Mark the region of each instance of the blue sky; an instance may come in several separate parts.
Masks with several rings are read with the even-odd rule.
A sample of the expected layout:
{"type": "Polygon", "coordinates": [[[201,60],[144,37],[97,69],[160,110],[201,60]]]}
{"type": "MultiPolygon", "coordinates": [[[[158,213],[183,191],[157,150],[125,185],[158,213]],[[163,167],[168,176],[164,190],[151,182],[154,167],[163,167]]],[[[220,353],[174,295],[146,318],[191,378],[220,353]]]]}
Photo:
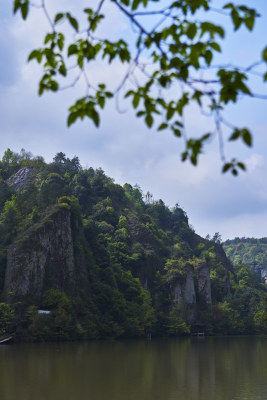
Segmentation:
{"type": "MultiPolygon", "coordinates": [[[[254,145],[252,149],[226,143],[225,150],[230,159],[233,155],[246,161],[248,170],[237,178],[220,174],[221,165],[218,150],[218,144],[215,139],[205,151],[197,168],[180,161],[180,154],[183,149],[183,142],[165,131],[148,130],[141,121],[136,119],[129,105],[124,105],[126,112],[120,115],[112,104],[103,114],[100,128],[96,129],[90,122],[77,123],[70,128],[66,127],[67,108],[85,89],[81,86],[72,90],[55,94],[47,94],[39,98],[37,92],[39,73],[38,67],[33,63],[27,64],[27,56],[32,49],[39,46],[42,40],[42,34],[49,28],[36,9],[32,13],[31,18],[25,23],[12,14],[11,2],[1,1],[0,8],[0,113],[1,156],[7,147],[15,151],[24,148],[36,155],[42,155],[50,162],[57,152],[62,151],[69,157],[78,156],[85,167],[102,167],[106,173],[122,185],[126,182],[140,185],[144,192],[150,191],[156,200],[161,198],[169,207],[179,203],[189,215],[190,222],[198,233],[204,236],[219,231],[225,239],[237,236],[258,237],[267,236],[267,194],[266,175],[267,139],[266,135],[267,121],[267,101],[259,100],[242,100],[239,106],[230,108],[226,116],[239,126],[248,126],[254,134],[254,145]]],[[[225,43],[225,49],[217,62],[246,65],[258,58],[261,50],[266,44],[267,3],[263,0],[255,0],[252,6],[259,9],[262,15],[253,34],[246,33],[243,28],[237,35],[228,34],[225,43]]],[[[127,26],[115,11],[111,11],[114,24],[104,26],[103,33],[113,37],[120,34],[125,34],[127,26]]],[[[194,108],[190,108],[186,116],[189,133],[194,133],[207,126],[203,118],[199,116],[194,108]]],[[[112,70],[96,65],[91,72],[96,78],[103,74],[111,85],[123,72],[118,64],[112,70]]],[[[66,10],[74,3],[69,0],[58,0],[56,4],[66,10]]],[[[266,85],[257,84],[256,88],[258,92],[267,94],[266,85]]],[[[47,0],[48,6],[52,9],[55,5],[55,1],[47,0]]],[[[86,5],[86,0],[78,3],[86,5]]],[[[218,24],[222,21],[218,16],[218,24]]]]}

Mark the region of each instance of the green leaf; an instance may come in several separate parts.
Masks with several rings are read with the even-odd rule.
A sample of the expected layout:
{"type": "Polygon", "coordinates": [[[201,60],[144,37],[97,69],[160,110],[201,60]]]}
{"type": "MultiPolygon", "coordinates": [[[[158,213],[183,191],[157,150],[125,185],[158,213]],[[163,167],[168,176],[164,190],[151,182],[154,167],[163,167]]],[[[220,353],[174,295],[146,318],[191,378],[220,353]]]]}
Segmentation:
{"type": "Polygon", "coordinates": [[[101,108],[103,109],[105,104],[105,97],[104,96],[100,96],[98,99],[98,103],[101,108]]]}
{"type": "Polygon", "coordinates": [[[195,167],[197,164],[197,154],[193,153],[190,157],[191,164],[192,163],[195,167]]]}
{"type": "Polygon", "coordinates": [[[245,19],[245,24],[247,28],[251,31],[252,31],[254,27],[255,19],[253,16],[248,17],[250,18],[245,19]]]}
{"type": "Polygon", "coordinates": [[[44,43],[45,44],[49,43],[49,42],[54,40],[55,38],[55,34],[53,33],[49,33],[45,36],[44,43]]]}
{"type": "Polygon", "coordinates": [[[34,59],[35,58],[39,64],[42,60],[43,54],[41,50],[33,50],[28,57],[28,61],[30,61],[34,59]]]}
{"type": "Polygon", "coordinates": [[[238,174],[238,172],[236,168],[232,168],[232,170],[231,171],[234,176],[237,176],[238,174]]]}
{"type": "Polygon", "coordinates": [[[158,130],[159,131],[163,130],[167,128],[168,128],[168,124],[167,123],[163,123],[159,125],[158,130]]]}
{"type": "Polygon", "coordinates": [[[225,173],[226,172],[231,168],[232,164],[230,163],[226,163],[223,165],[222,172],[225,173]]]}
{"type": "Polygon", "coordinates": [[[136,114],[137,117],[141,117],[141,116],[145,115],[145,111],[138,111],[136,114]]]}
{"type": "Polygon", "coordinates": [[[183,162],[187,159],[189,154],[188,155],[188,151],[186,151],[181,154],[181,159],[183,162]]]}
{"type": "Polygon", "coordinates": [[[151,128],[153,124],[153,120],[154,121],[152,116],[151,114],[147,114],[145,118],[146,125],[150,128],[151,128]]]}
{"type": "Polygon", "coordinates": [[[186,35],[192,40],[196,36],[197,32],[197,28],[196,24],[192,23],[190,24],[189,24],[186,30],[186,35]]]}
{"type": "Polygon", "coordinates": [[[13,11],[15,15],[16,11],[17,12],[20,7],[20,0],[15,0],[14,3],[13,11]]]}
{"type": "Polygon", "coordinates": [[[137,93],[135,93],[133,97],[132,103],[134,108],[136,109],[138,107],[140,100],[140,95],[137,93]]]}
{"type": "Polygon", "coordinates": [[[266,63],[267,61],[267,46],[263,49],[262,54],[262,58],[266,63]]]}
{"type": "Polygon", "coordinates": [[[64,47],[64,39],[65,39],[63,34],[61,33],[58,34],[57,44],[60,50],[62,51],[64,47]]]}
{"type": "Polygon", "coordinates": [[[172,108],[170,105],[167,110],[166,119],[169,120],[172,118],[175,112],[175,108],[172,108]]]}
{"type": "Polygon", "coordinates": [[[251,147],[252,145],[252,136],[250,132],[247,128],[240,129],[236,128],[232,134],[229,139],[231,141],[235,140],[239,138],[243,138],[242,139],[247,146],[251,147]]]}
{"type": "Polygon", "coordinates": [[[59,85],[57,81],[51,79],[50,83],[50,87],[51,91],[52,91],[56,92],[58,89],[59,85]]]}
{"type": "Polygon", "coordinates": [[[210,42],[210,47],[214,49],[215,51],[220,52],[221,52],[221,48],[219,44],[216,42],[212,42],[211,44],[210,42]]]}
{"type": "Polygon", "coordinates": [[[248,129],[243,129],[242,131],[243,135],[242,133],[242,138],[246,145],[250,147],[252,146],[252,136],[248,129]]]}
{"type": "Polygon", "coordinates": [[[60,13],[56,14],[56,15],[54,19],[54,23],[56,24],[61,20],[64,18],[65,14],[63,13],[60,13]]]}
{"type": "Polygon", "coordinates": [[[113,93],[112,93],[108,91],[107,92],[106,90],[105,95],[107,98],[112,98],[113,97],[113,93]]]}
{"type": "Polygon", "coordinates": [[[196,90],[193,96],[192,95],[192,99],[196,100],[199,105],[201,106],[201,98],[203,95],[204,94],[200,91],[196,90]]]}
{"type": "Polygon", "coordinates": [[[228,9],[229,8],[233,9],[234,6],[233,3],[228,3],[224,5],[223,8],[224,9],[228,9]]]}
{"type": "Polygon", "coordinates": [[[70,13],[67,13],[66,16],[67,17],[69,21],[71,26],[74,28],[77,33],[79,29],[79,27],[77,19],[73,18],[75,17],[72,17],[70,13]]]}
{"type": "Polygon", "coordinates": [[[78,117],[78,113],[76,112],[71,112],[68,117],[67,124],[68,127],[72,125],[77,119],[78,117]]]}
{"type": "Polygon", "coordinates": [[[204,53],[204,57],[208,66],[209,64],[210,66],[213,56],[212,52],[209,50],[208,50],[204,53]]]}
{"type": "Polygon", "coordinates": [[[59,70],[58,68],[59,72],[62,76],[66,76],[67,74],[67,72],[66,67],[64,63],[62,63],[59,68],[59,70]]]}
{"type": "Polygon", "coordinates": [[[68,48],[68,56],[70,56],[77,53],[78,49],[76,44],[71,44],[68,48]]]}
{"type": "Polygon", "coordinates": [[[208,134],[203,135],[201,139],[201,141],[204,141],[209,139],[212,135],[211,133],[206,133],[208,134]]]}
{"type": "Polygon", "coordinates": [[[29,2],[30,1],[26,0],[25,3],[21,4],[21,14],[23,19],[25,20],[27,17],[29,10],[29,2]]]}
{"type": "Polygon", "coordinates": [[[237,166],[244,171],[246,171],[246,167],[244,163],[240,162],[239,163],[238,161],[237,166]]]}
{"type": "Polygon", "coordinates": [[[230,135],[229,141],[233,141],[238,139],[240,137],[241,133],[239,129],[235,129],[231,136],[230,135]]]}
{"type": "Polygon", "coordinates": [[[137,9],[138,5],[142,2],[139,0],[133,0],[132,5],[132,10],[133,10],[137,9]]]}
{"type": "Polygon", "coordinates": [[[93,121],[96,127],[98,127],[100,123],[100,121],[99,114],[94,110],[93,109],[89,115],[88,113],[89,119],[90,117],[93,121]]]}
{"type": "Polygon", "coordinates": [[[172,127],[172,130],[175,136],[180,137],[182,136],[182,131],[181,130],[174,127],[172,127]]]}

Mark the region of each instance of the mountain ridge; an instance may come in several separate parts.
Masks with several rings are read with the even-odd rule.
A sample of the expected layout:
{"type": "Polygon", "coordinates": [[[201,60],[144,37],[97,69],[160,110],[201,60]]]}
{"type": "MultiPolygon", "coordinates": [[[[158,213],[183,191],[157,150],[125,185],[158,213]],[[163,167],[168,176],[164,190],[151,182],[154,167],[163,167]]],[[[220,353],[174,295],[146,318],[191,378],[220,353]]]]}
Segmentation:
{"type": "Polygon", "coordinates": [[[190,227],[186,213],[177,205],[170,210],[162,200],[152,201],[151,196],[144,196],[140,187],[127,184],[121,186],[105,175],[102,169],[82,169],[78,158],[68,159],[63,152],[56,155],[53,162],[48,164],[40,157],[25,156],[9,151],[9,158],[5,153],[0,165],[1,185],[0,208],[0,274],[1,306],[6,316],[0,330],[5,331],[16,329],[17,336],[31,340],[61,340],[118,337],[137,337],[171,335],[186,335],[196,326],[202,326],[207,334],[226,333],[254,333],[264,328],[264,318],[259,315],[264,309],[265,289],[251,276],[247,276],[246,286],[241,287],[231,264],[219,242],[202,238],[190,227]],[[47,309],[51,313],[43,315],[38,314],[38,309],[47,309]],[[242,315],[241,308],[246,300],[247,310],[242,315]],[[249,297],[256,300],[253,304],[248,302],[249,297]]]}

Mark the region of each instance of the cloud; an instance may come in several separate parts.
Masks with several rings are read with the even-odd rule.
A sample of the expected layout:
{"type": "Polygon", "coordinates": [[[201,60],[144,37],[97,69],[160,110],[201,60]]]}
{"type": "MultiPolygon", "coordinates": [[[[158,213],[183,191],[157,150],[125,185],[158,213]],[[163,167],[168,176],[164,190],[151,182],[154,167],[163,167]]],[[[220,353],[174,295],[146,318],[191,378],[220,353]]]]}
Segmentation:
{"type": "Polygon", "coordinates": [[[260,154],[254,153],[250,155],[250,157],[245,160],[245,163],[249,172],[252,172],[256,170],[261,168],[264,164],[264,156],[260,154]]]}
{"type": "Polygon", "coordinates": [[[208,233],[212,235],[218,231],[222,236],[222,240],[231,239],[238,237],[266,237],[267,215],[267,211],[264,212],[251,215],[252,214],[244,214],[221,220],[216,220],[216,219],[207,221],[199,220],[199,224],[202,228],[198,231],[203,237],[208,233]]]}

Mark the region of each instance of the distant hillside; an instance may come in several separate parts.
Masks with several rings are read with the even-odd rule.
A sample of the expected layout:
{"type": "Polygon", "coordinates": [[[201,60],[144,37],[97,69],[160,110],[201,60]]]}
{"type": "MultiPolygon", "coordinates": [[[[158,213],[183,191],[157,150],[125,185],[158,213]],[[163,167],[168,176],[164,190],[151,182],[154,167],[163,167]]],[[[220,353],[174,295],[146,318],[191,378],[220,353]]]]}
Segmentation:
{"type": "Polygon", "coordinates": [[[241,262],[246,265],[250,265],[256,264],[261,267],[266,266],[267,264],[267,238],[263,238],[259,239],[255,238],[244,238],[246,237],[240,238],[238,237],[232,240],[227,240],[222,244],[225,250],[227,255],[231,260],[232,262],[236,264],[241,262]]]}
{"type": "Polygon", "coordinates": [[[267,238],[255,239],[257,238],[236,238],[232,240],[228,240],[223,243],[223,246],[227,255],[231,259],[232,263],[236,265],[243,264],[250,267],[261,275],[262,281],[267,280],[267,238]]]}
{"type": "Polygon", "coordinates": [[[17,339],[38,340],[63,340],[120,337],[138,337],[170,335],[187,335],[190,331],[202,330],[210,334],[222,333],[239,334],[262,332],[267,329],[265,300],[266,288],[257,281],[246,267],[234,271],[219,241],[205,239],[196,234],[189,225],[186,213],[178,204],[169,209],[162,200],[154,200],[150,193],[144,194],[139,186],[117,184],[100,169],[83,169],[77,157],[70,159],[63,153],[56,154],[52,163],[45,163],[42,157],[35,157],[23,150],[19,154],[7,149],[0,163],[0,280],[0,335],[15,330],[17,339]]]}

